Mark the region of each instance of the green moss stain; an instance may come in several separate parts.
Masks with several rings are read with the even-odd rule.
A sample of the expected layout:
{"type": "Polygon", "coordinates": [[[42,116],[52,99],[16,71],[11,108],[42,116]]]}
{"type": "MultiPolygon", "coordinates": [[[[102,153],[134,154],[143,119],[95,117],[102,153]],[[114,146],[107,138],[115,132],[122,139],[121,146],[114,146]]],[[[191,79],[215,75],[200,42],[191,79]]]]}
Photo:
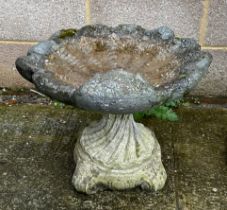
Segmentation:
{"type": "Polygon", "coordinates": [[[71,37],[75,35],[77,31],[76,29],[69,28],[71,29],[64,29],[60,31],[59,38],[64,39],[68,37],[71,37]]]}

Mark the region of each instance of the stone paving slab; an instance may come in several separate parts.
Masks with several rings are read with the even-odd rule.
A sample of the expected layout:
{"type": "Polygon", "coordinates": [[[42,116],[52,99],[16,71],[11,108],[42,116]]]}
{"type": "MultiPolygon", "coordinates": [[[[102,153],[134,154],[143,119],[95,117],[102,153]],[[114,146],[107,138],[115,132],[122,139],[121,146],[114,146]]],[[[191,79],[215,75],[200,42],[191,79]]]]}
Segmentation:
{"type": "Polygon", "coordinates": [[[100,118],[99,114],[82,111],[70,107],[62,108],[44,105],[25,105],[5,106],[1,105],[0,110],[0,210],[44,210],[75,210],[90,210],[94,209],[101,210],[148,210],[152,209],[163,210],[199,209],[224,210],[227,205],[227,167],[226,163],[227,127],[227,110],[221,109],[181,109],[177,111],[181,121],[175,123],[153,119],[143,119],[144,125],[154,129],[161,146],[163,162],[167,171],[168,179],[164,188],[157,192],[148,192],[137,189],[125,191],[107,191],[89,196],[76,192],[71,183],[71,178],[75,166],[72,155],[74,147],[79,131],[91,121],[100,118]]]}

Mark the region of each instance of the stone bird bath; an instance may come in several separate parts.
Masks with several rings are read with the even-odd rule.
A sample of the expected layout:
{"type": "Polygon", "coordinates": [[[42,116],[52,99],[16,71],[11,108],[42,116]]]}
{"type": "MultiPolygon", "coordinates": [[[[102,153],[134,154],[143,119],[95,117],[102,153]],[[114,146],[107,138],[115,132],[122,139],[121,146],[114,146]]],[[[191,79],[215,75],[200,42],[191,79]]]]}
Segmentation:
{"type": "Polygon", "coordinates": [[[107,188],[121,190],[139,186],[143,189],[150,190],[158,190],[164,186],[167,176],[161,160],[161,154],[160,147],[153,132],[141,124],[134,121],[132,113],[145,110],[169,100],[180,98],[186,92],[195,86],[207,70],[212,60],[212,56],[206,52],[202,52],[197,42],[192,39],[176,38],[172,30],[166,27],[162,27],[154,30],[147,30],[135,25],[120,25],[114,28],[102,25],[84,26],[79,30],[72,29],[59,31],[50,37],[47,41],[43,41],[29,50],[27,56],[18,58],[16,62],[16,67],[22,76],[33,83],[39,91],[56,100],[84,109],[103,113],[103,118],[98,122],[93,122],[87,127],[83,131],[75,146],[74,156],[76,164],[76,168],[72,180],[76,190],[90,194],[107,188]]]}

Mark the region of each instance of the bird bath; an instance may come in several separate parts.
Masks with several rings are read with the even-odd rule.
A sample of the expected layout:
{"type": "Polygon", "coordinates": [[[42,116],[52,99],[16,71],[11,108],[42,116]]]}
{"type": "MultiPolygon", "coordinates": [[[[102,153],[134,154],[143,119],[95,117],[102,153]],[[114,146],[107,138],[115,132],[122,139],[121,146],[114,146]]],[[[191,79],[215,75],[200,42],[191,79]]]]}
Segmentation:
{"type": "Polygon", "coordinates": [[[72,180],[76,190],[90,194],[107,188],[119,190],[133,188],[139,186],[143,189],[150,190],[158,190],[164,186],[167,176],[161,160],[161,154],[160,147],[153,132],[140,123],[135,123],[132,113],[139,111],[143,111],[163,102],[179,98],[197,84],[207,70],[212,60],[212,56],[206,52],[202,52],[196,41],[192,39],[176,38],[170,28],[164,27],[153,30],[146,30],[139,26],[131,25],[120,25],[116,27],[109,27],[102,25],[84,26],[79,30],[70,29],[57,32],[46,41],[41,42],[29,50],[27,56],[18,58],[16,62],[16,67],[22,76],[33,83],[39,91],[59,101],[84,109],[103,113],[103,118],[98,122],[93,122],[87,127],[83,131],[75,146],[74,155],[76,167],[72,180]]]}

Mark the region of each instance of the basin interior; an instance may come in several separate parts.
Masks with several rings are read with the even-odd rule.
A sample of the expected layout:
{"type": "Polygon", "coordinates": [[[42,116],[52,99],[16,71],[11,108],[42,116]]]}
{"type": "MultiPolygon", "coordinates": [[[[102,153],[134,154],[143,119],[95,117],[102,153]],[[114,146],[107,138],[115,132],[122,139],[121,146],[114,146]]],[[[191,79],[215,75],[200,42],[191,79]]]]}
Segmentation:
{"type": "Polygon", "coordinates": [[[159,42],[155,42],[149,39],[137,39],[128,36],[120,37],[115,34],[112,34],[105,37],[87,37],[83,36],[79,38],[71,38],[73,39],[63,41],[60,45],[58,49],[48,56],[45,63],[45,69],[54,73],[56,79],[61,80],[76,87],[79,87],[96,74],[120,68],[132,73],[138,73],[153,86],[157,87],[175,80],[179,74],[179,67],[182,63],[179,58],[171,52],[171,48],[167,44],[159,42]]]}

